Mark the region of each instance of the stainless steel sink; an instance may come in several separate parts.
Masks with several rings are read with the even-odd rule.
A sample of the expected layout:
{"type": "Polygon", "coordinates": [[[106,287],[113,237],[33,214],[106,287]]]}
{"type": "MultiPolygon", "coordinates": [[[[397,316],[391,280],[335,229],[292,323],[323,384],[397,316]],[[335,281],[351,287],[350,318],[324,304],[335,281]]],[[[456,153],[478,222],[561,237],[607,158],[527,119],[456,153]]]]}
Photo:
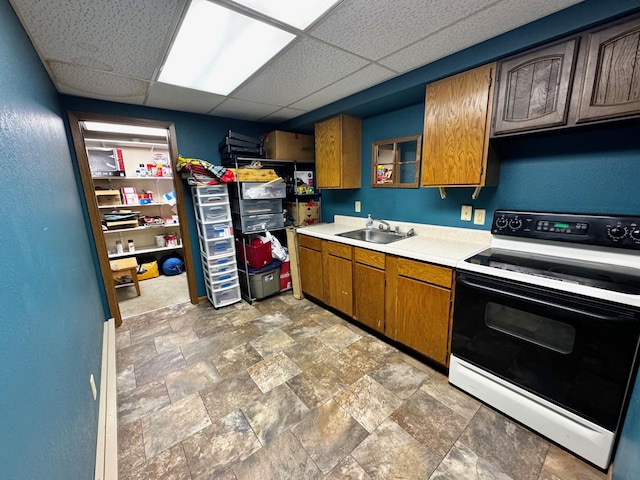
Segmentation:
{"type": "Polygon", "coordinates": [[[409,235],[402,233],[396,233],[392,231],[371,230],[365,229],[360,229],[358,230],[350,231],[338,234],[335,235],[339,236],[373,243],[386,244],[408,238],[409,235]]]}

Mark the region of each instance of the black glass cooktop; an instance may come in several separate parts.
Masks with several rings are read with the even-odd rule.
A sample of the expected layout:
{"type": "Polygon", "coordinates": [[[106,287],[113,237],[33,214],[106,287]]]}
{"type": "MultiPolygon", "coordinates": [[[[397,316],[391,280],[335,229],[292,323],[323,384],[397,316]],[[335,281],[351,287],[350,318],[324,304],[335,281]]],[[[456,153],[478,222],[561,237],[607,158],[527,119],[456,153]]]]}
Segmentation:
{"type": "Polygon", "coordinates": [[[589,261],[568,259],[490,248],[466,260],[470,263],[542,277],[550,278],[559,281],[567,282],[629,294],[640,294],[640,272],[636,269],[611,265],[595,264],[589,261]]]}

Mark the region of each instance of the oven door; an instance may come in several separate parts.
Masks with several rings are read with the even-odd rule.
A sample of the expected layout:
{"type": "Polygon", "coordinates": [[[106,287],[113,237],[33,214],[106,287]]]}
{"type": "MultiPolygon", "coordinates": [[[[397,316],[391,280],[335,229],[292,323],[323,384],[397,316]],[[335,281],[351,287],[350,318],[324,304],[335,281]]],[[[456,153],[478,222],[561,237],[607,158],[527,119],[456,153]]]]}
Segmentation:
{"type": "Polygon", "coordinates": [[[457,276],[452,336],[452,355],[611,431],[616,432],[634,369],[640,331],[638,312],[624,307],[534,286],[477,274],[458,272],[457,276]]]}

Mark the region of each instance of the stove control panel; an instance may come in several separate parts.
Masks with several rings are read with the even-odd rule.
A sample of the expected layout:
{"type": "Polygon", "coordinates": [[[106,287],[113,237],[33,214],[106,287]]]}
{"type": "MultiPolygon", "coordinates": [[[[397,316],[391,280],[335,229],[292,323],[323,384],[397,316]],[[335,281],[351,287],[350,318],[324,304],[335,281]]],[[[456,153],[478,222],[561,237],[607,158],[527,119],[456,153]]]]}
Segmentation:
{"type": "Polygon", "coordinates": [[[495,210],[491,232],[495,235],[513,236],[517,237],[576,243],[591,245],[640,250],[640,217],[605,215],[552,213],[517,211],[495,210]]]}

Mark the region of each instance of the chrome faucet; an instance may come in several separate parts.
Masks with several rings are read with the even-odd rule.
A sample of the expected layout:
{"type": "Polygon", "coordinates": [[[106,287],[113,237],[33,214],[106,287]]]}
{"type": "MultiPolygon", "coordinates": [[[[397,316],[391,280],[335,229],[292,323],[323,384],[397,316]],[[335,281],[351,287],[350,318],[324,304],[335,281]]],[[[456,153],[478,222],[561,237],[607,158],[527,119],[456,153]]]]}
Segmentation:
{"type": "Polygon", "coordinates": [[[380,224],[378,228],[381,230],[386,231],[386,232],[390,231],[390,224],[387,222],[383,220],[377,220],[380,224]]]}

